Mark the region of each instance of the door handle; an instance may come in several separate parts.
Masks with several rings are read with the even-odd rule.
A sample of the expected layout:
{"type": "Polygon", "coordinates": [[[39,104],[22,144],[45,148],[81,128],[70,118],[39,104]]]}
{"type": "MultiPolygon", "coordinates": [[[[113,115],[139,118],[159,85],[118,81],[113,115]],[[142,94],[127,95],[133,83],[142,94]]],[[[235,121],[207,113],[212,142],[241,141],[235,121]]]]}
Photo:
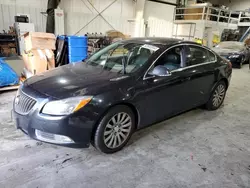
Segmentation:
{"type": "Polygon", "coordinates": [[[183,81],[187,81],[191,80],[191,77],[185,77],[187,78],[183,78],[182,81],[185,82],[183,81]]]}

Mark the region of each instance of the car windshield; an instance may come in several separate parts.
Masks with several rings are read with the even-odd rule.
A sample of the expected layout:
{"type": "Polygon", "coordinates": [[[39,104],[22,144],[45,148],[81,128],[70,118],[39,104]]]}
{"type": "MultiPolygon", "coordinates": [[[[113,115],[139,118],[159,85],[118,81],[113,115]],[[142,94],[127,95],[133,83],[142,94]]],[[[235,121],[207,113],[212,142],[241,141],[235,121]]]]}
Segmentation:
{"type": "Polygon", "coordinates": [[[114,43],[107,47],[102,49],[91,56],[86,62],[87,63],[93,66],[99,66],[106,70],[113,72],[121,73],[126,74],[134,72],[144,65],[152,54],[159,49],[157,46],[147,44],[131,43],[122,43],[122,41],[120,42],[114,43]]]}
{"type": "Polygon", "coordinates": [[[244,43],[239,42],[235,42],[231,41],[229,42],[222,42],[217,45],[216,48],[229,49],[236,50],[240,50],[244,49],[244,43]]]}

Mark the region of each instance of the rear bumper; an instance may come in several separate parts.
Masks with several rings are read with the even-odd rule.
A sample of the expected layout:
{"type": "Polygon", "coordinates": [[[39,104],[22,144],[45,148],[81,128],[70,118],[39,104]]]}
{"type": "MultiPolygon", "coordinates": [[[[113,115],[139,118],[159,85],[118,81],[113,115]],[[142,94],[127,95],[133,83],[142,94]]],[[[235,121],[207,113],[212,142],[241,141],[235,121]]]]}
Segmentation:
{"type": "Polygon", "coordinates": [[[84,148],[89,147],[91,138],[91,134],[94,126],[94,122],[82,116],[73,116],[75,115],[67,116],[59,116],[61,117],[55,116],[41,115],[35,111],[26,115],[19,114],[13,110],[13,118],[15,122],[17,129],[19,129],[32,138],[38,140],[54,144],[72,147],[80,147],[84,148]]]}

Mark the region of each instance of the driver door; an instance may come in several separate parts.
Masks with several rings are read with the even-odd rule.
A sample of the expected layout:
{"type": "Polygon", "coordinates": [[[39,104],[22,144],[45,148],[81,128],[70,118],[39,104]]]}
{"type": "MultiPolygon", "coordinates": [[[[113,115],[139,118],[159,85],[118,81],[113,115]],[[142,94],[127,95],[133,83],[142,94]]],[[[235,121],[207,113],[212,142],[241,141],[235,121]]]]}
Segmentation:
{"type": "Polygon", "coordinates": [[[138,100],[137,108],[141,111],[140,124],[141,127],[150,124],[166,119],[166,118],[178,113],[181,111],[186,109],[185,93],[186,87],[182,84],[186,81],[183,80],[183,76],[181,68],[185,66],[184,61],[184,49],[182,45],[172,48],[164,53],[155,63],[146,74],[144,79],[141,83],[136,89],[138,100]],[[159,65],[165,67],[169,70],[169,74],[160,76],[152,75],[151,73],[154,68],[159,65]]]}

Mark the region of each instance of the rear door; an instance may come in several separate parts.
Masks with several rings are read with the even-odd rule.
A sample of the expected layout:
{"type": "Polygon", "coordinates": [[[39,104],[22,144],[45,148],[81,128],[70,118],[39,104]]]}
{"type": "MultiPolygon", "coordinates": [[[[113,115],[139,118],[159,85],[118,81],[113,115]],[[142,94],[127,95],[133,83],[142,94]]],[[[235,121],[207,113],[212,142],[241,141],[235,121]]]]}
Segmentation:
{"type": "Polygon", "coordinates": [[[185,60],[186,64],[185,70],[183,70],[183,74],[185,74],[185,79],[187,79],[188,83],[187,87],[189,87],[188,94],[190,97],[189,101],[194,101],[189,105],[192,107],[205,103],[208,99],[210,95],[211,88],[212,88],[214,83],[215,77],[216,57],[214,53],[211,51],[205,48],[198,45],[194,45],[188,44],[190,45],[186,45],[186,56],[185,60]]]}

